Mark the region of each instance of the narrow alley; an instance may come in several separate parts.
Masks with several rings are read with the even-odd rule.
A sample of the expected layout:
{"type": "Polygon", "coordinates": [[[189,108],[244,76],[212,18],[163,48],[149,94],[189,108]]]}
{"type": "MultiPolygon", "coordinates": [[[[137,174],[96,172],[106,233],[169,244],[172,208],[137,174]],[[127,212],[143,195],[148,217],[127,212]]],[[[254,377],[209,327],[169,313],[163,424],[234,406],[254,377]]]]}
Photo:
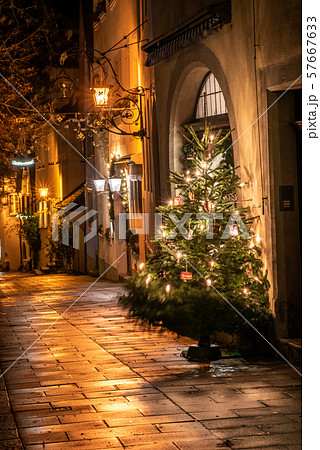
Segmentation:
{"type": "MultiPolygon", "coordinates": [[[[289,365],[278,361],[258,361],[249,363],[242,359],[224,359],[206,364],[191,363],[180,355],[192,340],[166,332],[137,326],[116,303],[123,290],[123,285],[104,281],[97,282],[88,290],[94,279],[87,276],[51,275],[41,276],[2,274],[0,281],[1,307],[1,367],[18,431],[11,430],[10,435],[1,433],[0,448],[53,449],[83,448],[88,449],[118,448],[149,449],[204,449],[227,448],[237,449],[258,448],[297,450],[301,448],[301,379],[289,365]],[[24,351],[27,351],[11,368],[7,370],[24,351]]],[[[8,420],[2,412],[2,421],[8,420]]]]}

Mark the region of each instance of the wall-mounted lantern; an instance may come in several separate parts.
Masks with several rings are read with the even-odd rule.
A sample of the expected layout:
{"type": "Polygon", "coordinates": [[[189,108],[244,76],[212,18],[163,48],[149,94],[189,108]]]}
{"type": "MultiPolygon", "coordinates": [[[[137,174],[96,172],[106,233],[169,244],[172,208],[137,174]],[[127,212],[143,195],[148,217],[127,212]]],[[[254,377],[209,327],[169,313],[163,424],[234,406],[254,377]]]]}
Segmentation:
{"type": "Polygon", "coordinates": [[[94,94],[94,98],[95,106],[98,107],[107,107],[108,99],[109,88],[107,87],[96,87],[92,88],[94,94]]]}
{"type": "Polygon", "coordinates": [[[92,182],[94,182],[94,185],[97,192],[104,192],[105,190],[105,179],[96,179],[92,182]]]}
{"type": "Polygon", "coordinates": [[[25,158],[22,157],[15,159],[12,161],[12,165],[21,167],[25,167],[32,166],[35,162],[33,158],[25,158]]]}
{"type": "Polygon", "coordinates": [[[39,194],[41,198],[46,198],[48,195],[48,188],[39,188],[39,194]]]}
{"type": "Polygon", "coordinates": [[[112,193],[119,192],[120,192],[121,188],[122,179],[121,177],[113,176],[114,177],[110,177],[108,181],[109,183],[110,190],[112,193]]]}
{"type": "MultiPolygon", "coordinates": [[[[94,49],[90,49],[90,54],[87,55],[89,64],[89,81],[91,85],[92,99],[92,106],[94,106],[90,111],[82,112],[59,112],[57,107],[56,114],[52,115],[52,120],[58,124],[64,123],[66,127],[69,127],[68,121],[73,124],[77,123],[79,131],[77,137],[82,140],[85,136],[84,130],[94,133],[98,133],[104,131],[123,136],[133,136],[142,140],[146,137],[146,129],[144,128],[143,107],[143,99],[146,91],[151,89],[140,86],[127,89],[122,85],[110,59],[105,55],[110,51],[114,51],[116,46],[112,46],[112,48],[104,52],[94,49]],[[109,80],[112,75],[111,84],[107,82],[109,76],[109,80]]],[[[75,91],[75,84],[71,78],[62,69],[58,76],[53,82],[53,93],[59,101],[68,99],[71,92],[72,96],[75,91]]],[[[68,57],[72,57],[79,53],[79,48],[73,48],[68,51],[63,53],[60,58],[60,64],[64,64],[68,57]]]]}

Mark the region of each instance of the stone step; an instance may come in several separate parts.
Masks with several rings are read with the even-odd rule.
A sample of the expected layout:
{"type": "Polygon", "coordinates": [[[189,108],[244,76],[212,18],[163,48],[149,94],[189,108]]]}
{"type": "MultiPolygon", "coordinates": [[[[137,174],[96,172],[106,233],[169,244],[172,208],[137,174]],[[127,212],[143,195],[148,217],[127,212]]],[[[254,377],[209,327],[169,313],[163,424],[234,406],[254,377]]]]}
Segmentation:
{"type": "Polygon", "coordinates": [[[294,365],[296,365],[300,367],[302,366],[302,340],[300,339],[286,338],[281,338],[278,340],[279,344],[279,351],[294,365]]]}

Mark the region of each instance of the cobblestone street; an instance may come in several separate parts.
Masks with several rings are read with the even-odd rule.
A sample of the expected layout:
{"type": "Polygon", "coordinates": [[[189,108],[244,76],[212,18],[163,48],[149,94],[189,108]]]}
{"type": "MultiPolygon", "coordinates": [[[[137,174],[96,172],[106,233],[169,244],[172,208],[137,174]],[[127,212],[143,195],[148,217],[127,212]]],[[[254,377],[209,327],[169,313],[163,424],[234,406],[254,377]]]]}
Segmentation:
{"type": "Polygon", "coordinates": [[[31,345],[37,341],[16,364],[5,373],[4,378],[18,430],[17,436],[13,421],[10,429],[4,428],[10,417],[3,414],[0,448],[53,449],[68,449],[75,448],[96,449],[111,448],[199,450],[221,448],[244,449],[285,449],[296,450],[301,448],[301,380],[298,374],[286,364],[278,361],[249,363],[242,359],[226,359],[208,364],[191,363],[179,355],[192,341],[186,338],[178,338],[170,333],[136,326],[133,321],[126,318],[126,312],[118,306],[117,300],[123,291],[122,285],[100,280],[91,288],[42,336],[44,332],[95,280],[87,276],[52,275],[36,276],[6,274],[0,277],[1,309],[1,367],[3,372],[31,345]]]}

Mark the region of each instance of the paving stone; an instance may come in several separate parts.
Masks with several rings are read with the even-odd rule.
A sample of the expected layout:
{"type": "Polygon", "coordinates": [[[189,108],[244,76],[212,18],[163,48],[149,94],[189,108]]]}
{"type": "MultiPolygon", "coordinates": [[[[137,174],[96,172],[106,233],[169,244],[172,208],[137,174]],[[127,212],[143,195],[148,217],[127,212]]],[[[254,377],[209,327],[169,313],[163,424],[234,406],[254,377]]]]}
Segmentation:
{"type": "Polygon", "coordinates": [[[53,432],[55,433],[36,434],[24,436],[23,435],[21,436],[23,444],[26,446],[26,445],[39,444],[44,444],[52,442],[64,442],[68,441],[68,437],[67,437],[66,433],[60,432],[53,432]]]}
{"type": "MultiPolygon", "coordinates": [[[[159,327],[144,328],[135,324],[119,306],[117,300],[123,291],[122,285],[100,280],[6,373],[5,380],[25,449],[64,449],[74,448],[95,449],[128,447],[144,450],[188,449],[197,450],[229,448],[224,442],[229,439],[234,449],[259,448],[294,450],[300,448],[301,412],[301,378],[287,365],[278,361],[248,362],[240,358],[225,359],[206,364],[191,362],[181,357],[181,351],[194,341],[168,332],[159,333],[159,327]]],[[[92,284],[92,279],[85,276],[51,275],[38,277],[26,276],[4,277],[3,289],[7,297],[2,299],[1,306],[5,322],[0,321],[0,332],[4,339],[0,348],[0,359],[3,371],[47,329],[48,325],[58,318],[80,294],[92,284]]]]}
{"type": "Polygon", "coordinates": [[[20,439],[16,438],[18,439],[14,439],[2,440],[0,442],[1,450],[16,450],[23,449],[23,447],[20,439]]]}

